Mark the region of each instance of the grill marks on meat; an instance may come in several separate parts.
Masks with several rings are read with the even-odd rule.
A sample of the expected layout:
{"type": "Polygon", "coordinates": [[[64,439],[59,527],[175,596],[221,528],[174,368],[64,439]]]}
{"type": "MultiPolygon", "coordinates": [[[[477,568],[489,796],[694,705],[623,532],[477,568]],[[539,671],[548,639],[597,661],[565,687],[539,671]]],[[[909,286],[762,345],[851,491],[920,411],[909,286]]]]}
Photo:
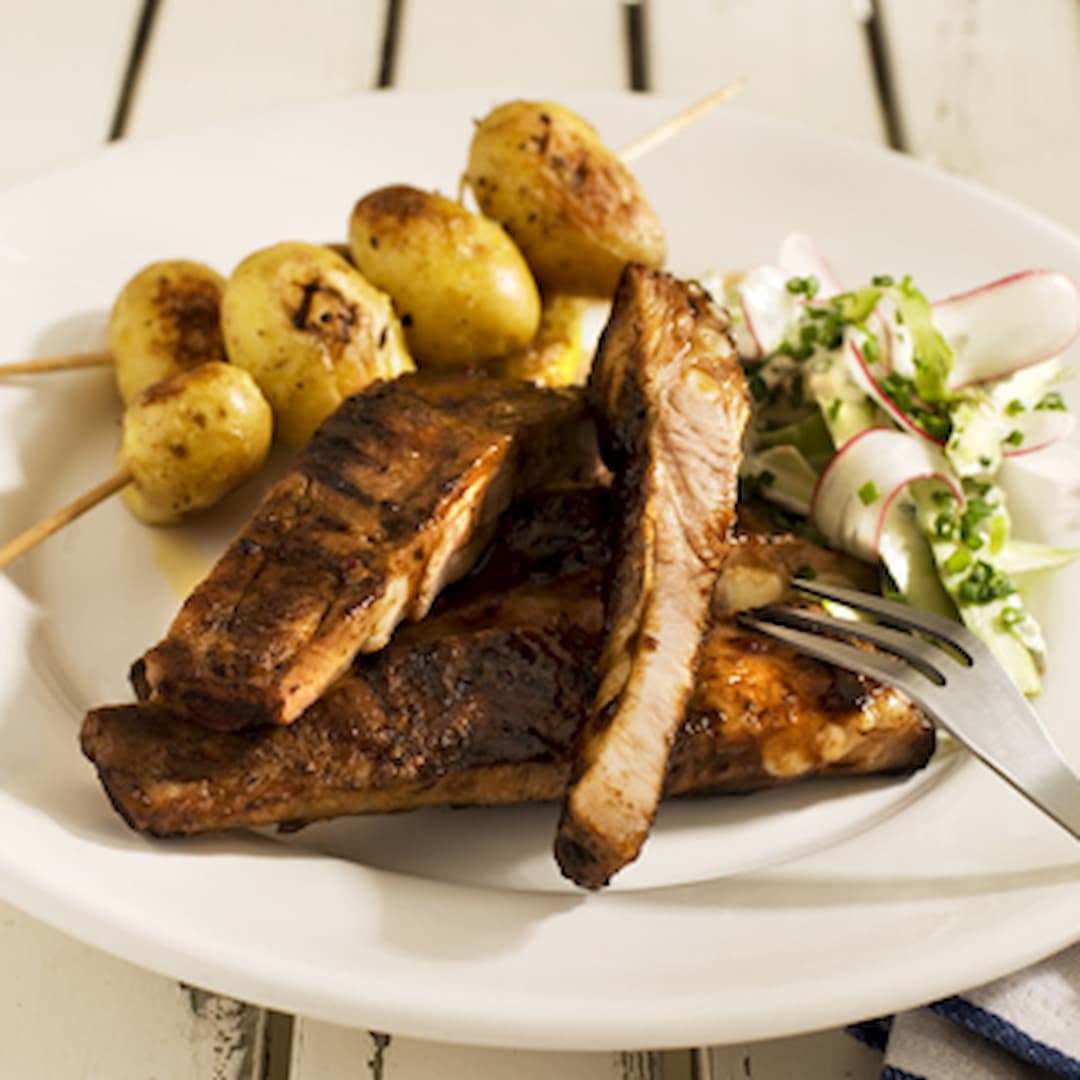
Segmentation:
{"type": "Polygon", "coordinates": [[[735,518],[741,439],[750,411],[745,381],[728,333],[728,319],[698,286],[632,265],[623,274],[593,370],[589,393],[598,414],[602,452],[615,477],[616,553],[606,600],[604,651],[600,662],[601,682],[590,719],[583,732],[555,844],[556,857],[564,874],[583,887],[598,888],[639,854],[659,804],[670,751],[693,683],[695,659],[707,617],[710,597],[735,518]]]}
{"type": "Polygon", "coordinates": [[[289,474],[272,489],[248,526],[183,606],[165,637],[132,670],[139,697],[167,704],[209,726],[230,729],[257,724],[292,722],[344,671],[357,653],[382,649],[401,620],[422,618],[444,585],[466,573],[489,537],[494,520],[516,494],[548,481],[586,476],[595,465],[594,438],[583,395],[485,379],[405,377],[350,399],[325,422],[289,474]]]}
{"type": "MultiPolygon", "coordinates": [[[[482,570],[449,592],[425,621],[402,628],[383,653],[356,658],[349,672],[294,725],[235,732],[212,732],[156,705],[136,705],[94,710],[85,719],[81,741],[115,807],[135,829],[166,836],[440,805],[493,805],[561,798],[565,792],[573,749],[597,689],[597,665],[603,642],[603,566],[607,563],[606,492],[578,491],[529,500],[512,508],[482,570]]],[[[674,742],[663,785],[665,795],[752,791],[812,776],[911,770],[925,764],[935,744],[930,724],[897,692],[827,666],[736,626],[729,616],[714,612],[705,636],[696,680],[674,742]]],[[[779,577],[790,574],[769,537],[745,539],[761,565],[776,563],[779,577]]],[[[815,549],[801,540],[804,553],[784,556],[807,561],[815,549]]],[[[833,556],[838,575],[849,561],[833,556]]]]}

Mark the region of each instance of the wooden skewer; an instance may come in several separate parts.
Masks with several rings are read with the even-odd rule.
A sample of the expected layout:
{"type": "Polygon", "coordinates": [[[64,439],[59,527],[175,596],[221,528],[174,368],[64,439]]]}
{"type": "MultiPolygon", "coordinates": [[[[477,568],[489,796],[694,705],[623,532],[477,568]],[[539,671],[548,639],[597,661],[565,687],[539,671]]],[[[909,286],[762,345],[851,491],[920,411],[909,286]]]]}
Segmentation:
{"type": "Polygon", "coordinates": [[[66,506],[43,519],[0,547],[0,568],[5,567],[17,558],[131,482],[133,478],[131,471],[125,468],[83,494],[66,506]]]}
{"type": "Polygon", "coordinates": [[[658,127],[640,137],[623,149],[618,156],[627,164],[650,152],[662,143],[676,135],[716,107],[728,101],[744,88],[746,79],[738,79],[702,99],[664,122],[658,127]]]}
{"type": "Polygon", "coordinates": [[[46,357],[10,363],[0,365],[0,376],[31,374],[112,365],[113,359],[108,350],[46,357]]]}

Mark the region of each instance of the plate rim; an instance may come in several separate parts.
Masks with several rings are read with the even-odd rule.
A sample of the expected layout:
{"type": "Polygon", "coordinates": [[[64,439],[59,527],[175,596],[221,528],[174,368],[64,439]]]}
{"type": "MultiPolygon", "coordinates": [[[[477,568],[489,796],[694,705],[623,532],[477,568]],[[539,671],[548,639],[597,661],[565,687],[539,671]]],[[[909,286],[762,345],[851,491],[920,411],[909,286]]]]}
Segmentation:
{"type": "MultiPolygon", "coordinates": [[[[30,878],[11,865],[9,847],[0,843],[0,892],[15,904],[69,934],[130,961],[221,990],[256,1002],[353,1026],[359,1023],[354,1002],[311,985],[303,1010],[281,996],[279,982],[265,970],[257,974],[219,958],[213,963],[193,956],[176,941],[168,945],[99,916],[97,922],[86,924],[86,911],[47,885],[48,874],[30,878]],[[224,981],[213,977],[215,967],[228,974],[224,981]],[[148,954],[160,962],[146,964],[148,954]]],[[[627,1027],[622,1038],[611,1039],[622,1022],[616,1018],[598,1026],[584,1017],[577,1028],[566,1021],[534,1020],[531,1029],[517,1022],[511,1042],[506,1041],[507,1023],[477,1023],[475,1017],[454,1014],[452,1030],[445,1027],[449,1014],[443,1016],[441,1028],[398,1005],[380,1014],[373,987],[364,1001],[364,1026],[383,1027],[408,1035],[452,1042],[551,1049],[631,1049],[774,1037],[832,1025],[836,1005],[831,994],[806,1009],[798,1021],[779,1026],[764,1019],[740,1018],[738,1031],[707,1023],[691,1011],[682,1021],[669,1015],[663,1036],[634,1047],[634,1032],[627,1027]]],[[[799,133],[799,137],[871,156],[890,155],[900,168],[913,168],[983,200],[1042,229],[1051,229],[1080,252],[1080,238],[1065,227],[985,187],[941,172],[931,165],[877,147],[744,110],[737,112],[751,128],[799,133]]],[[[329,108],[362,109],[389,101],[458,108],[461,101],[491,98],[492,90],[433,95],[421,92],[380,91],[252,114],[208,126],[214,130],[244,130],[268,117],[303,116],[329,108]]],[[[129,143],[113,145],[0,190],[0,208],[44,182],[59,182],[102,160],[124,161],[166,146],[204,139],[206,126],[129,143]]],[[[1029,936],[978,969],[979,982],[1036,961],[1080,938],[1080,925],[1070,932],[1029,936]]],[[[665,104],[683,100],[669,95],[639,95],[611,92],[581,92],[564,95],[569,101],[601,101],[635,108],[637,103],[665,104]]],[[[897,1008],[921,1003],[928,998],[910,988],[906,994],[888,996],[897,1008]]],[[[870,984],[859,987],[867,1007],[877,1012],[884,998],[870,984]]],[[[935,989],[927,997],[957,989],[953,979],[943,976],[921,983],[935,989]]],[[[13,797],[0,788],[0,819],[7,818],[13,797]]],[[[672,997],[685,1009],[688,1004],[675,993],[672,997]]],[[[836,849],[824,854],[826,863],[836,849]]],[[[469,886],[453,887],[467,893],[469,886]]]]}

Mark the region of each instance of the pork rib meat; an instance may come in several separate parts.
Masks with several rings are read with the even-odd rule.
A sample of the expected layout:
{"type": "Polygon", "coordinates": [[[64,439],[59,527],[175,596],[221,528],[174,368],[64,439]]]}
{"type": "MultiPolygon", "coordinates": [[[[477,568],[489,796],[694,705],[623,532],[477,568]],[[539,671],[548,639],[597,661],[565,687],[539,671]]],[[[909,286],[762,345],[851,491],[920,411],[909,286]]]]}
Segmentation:
{"type": "Polygon", "coordinates": [[[599,690],[581,739],[555,842],[555,855],[564,874],[582,887],[599,888],[639,854],[660,802],[670,752],[694,682],[696,657],[707,619],[711,593],[735,523],[742,435],[750,413],[746,383],[731,340],[727,316],[698,285],[631,264],[622,275],[591,374],[589,395],[598,416],[601,451],[614,476],[616,548],[605,604],[605,637],[599,690]]]}
{"type": "Polygon", "coordinates": [[[549,482],[579,478],[595,469],[595,436],[584,395],[480,378],[406,376],[350,398],[322,425],[291,471],[269,491],[253,518],[182,607],[163,640],[133,666],[132,679],[140,698],[163,704],[208,726],[224,729],[293,722],[349,666],[355,654],[382,649],[401,620],[422,618],[444,585],[466,573],[491,535],[496,517],[518,493],[549,482]]]}

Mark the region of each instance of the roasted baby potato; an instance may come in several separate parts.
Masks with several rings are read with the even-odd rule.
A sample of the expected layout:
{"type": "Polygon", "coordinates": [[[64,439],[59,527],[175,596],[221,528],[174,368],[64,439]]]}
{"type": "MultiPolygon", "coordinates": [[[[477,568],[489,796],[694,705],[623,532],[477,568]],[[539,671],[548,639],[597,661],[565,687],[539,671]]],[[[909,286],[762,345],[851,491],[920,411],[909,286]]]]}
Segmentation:
{"type": "Polygon", "coordinates": [[[178,373],[147,388],[135,397],[124,412],[118,464],[130,470],[134,481],[122,490],[125,504],[139,520],[152,525],[174,524],[194,512],[212,505],[263,465],[272,439],[273,419],[271,409],[249,372],[228,363],[212,362],[178,373]]]}
{"type": "Polygon", "coordinates": [[[375,284],[390,294],[402,319],[409,348],[420,365],[469,366],[524,347],[535,336],[540,320],[540,295],[526,260],[502,228],[447,198],[400,184],[373,191],[356,204],[350,220],[350,248],[355,265],[375,284]]]}
{"type": "Polygon", "coordinates": [[[658,269],[667,257],[663,229],[636,179],[586,122],[568,110],[551,102],[515,101],[498,107],[478,124],[471,143],[465,180],[483,213],[501,223],[519,245],[543,289],[610,298],[622,269],[630,261],[658,269]]]}
{"type": "Polygon", "coordinates": [[[588,374],[583,337],[583,317],[588,302],[586,298],[564,294],[544,296],[539,330],[533,340],[523,349],[496,360],[487,365],[489,372],[501,378],[525,380],[538,386],[555,387],[584,384],[588,374]]]}
{"type": "Polygon", "coordinates": [[[229,360],[252,373],[274,411],[277,433],[289,446],[298,447],[308,440],[318,424],[347,397],[376,381],[393,378],[415,369],[389,296],[370,284],[358,270],[325,245],[289,241],[258,251],[241,262],[227,282],[222,302],[222,325],[229,360]]]}
{"type": "Polygon", "coordinates": [[[206,362],[225,362],[226,356],[220,326],[220,303],[225,281],[217,272],[200,263],[181,260],[154,262],[133,277],[120,292],[112,310],[108,331],[109,350],[112,354],[118,390],[126,405],[142,390],[176,373],[206,362]]]}

